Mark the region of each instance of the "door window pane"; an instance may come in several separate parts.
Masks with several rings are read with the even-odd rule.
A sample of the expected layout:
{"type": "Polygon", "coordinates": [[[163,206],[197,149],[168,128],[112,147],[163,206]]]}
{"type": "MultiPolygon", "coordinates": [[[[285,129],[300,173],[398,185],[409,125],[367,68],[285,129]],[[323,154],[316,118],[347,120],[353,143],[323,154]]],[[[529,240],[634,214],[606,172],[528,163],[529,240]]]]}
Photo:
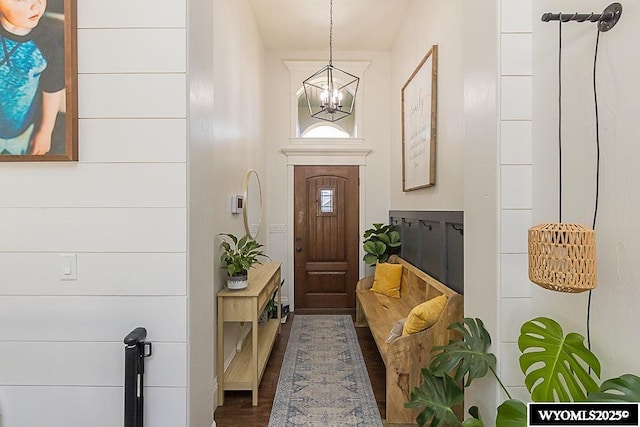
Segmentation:
{"type": "Polygon", "coordinates": [[[334,188],[320,188],[319,191],[318,203],[319,207],[319,214],[321,215],[326,214],[333,214],[335,209],[334,192],[334,188]]]}

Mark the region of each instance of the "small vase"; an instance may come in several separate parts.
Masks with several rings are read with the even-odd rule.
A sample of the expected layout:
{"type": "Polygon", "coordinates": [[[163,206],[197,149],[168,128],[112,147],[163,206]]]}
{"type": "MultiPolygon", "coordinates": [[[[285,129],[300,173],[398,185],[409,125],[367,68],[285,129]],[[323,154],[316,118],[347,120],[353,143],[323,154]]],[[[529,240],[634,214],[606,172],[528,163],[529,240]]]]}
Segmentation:
{"type": "Polygon", "coordinates": [[[244,289],[248,287],[248,274],[243,275],[229,276],[227,278],[227,288],[230,290],[239,290],[244,289]]]}

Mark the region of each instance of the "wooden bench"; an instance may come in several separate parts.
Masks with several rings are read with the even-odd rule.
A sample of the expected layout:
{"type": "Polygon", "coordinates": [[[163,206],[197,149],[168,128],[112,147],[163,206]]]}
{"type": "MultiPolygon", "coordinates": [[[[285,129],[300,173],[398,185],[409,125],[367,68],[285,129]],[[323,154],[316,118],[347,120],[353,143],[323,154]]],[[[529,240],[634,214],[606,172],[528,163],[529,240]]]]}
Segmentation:
{"type": "Polygon", "coordinates": [[[422,383],[421,368],[429,366],[431,347],[448,344],[451,332],[446,328],[450,323],[463,321],[463,297],[448,287],[399,257],[391,256],[389,262],[403,265],[401,284],[401,298],[393,298],[369,291],[373,284],[373,276],[364,277],[356,284],[356,327],[369,326],[386,368],[386,424],[414,424],[420,409],[408,409],[403,406],[410,400],[411,391],[422,383]],[[443,312],[435,324],[422,332],[400,337],[388,344],[386,339],[396,321],[408,316],[414,306],[446,293],[448,300],[443,312]]]}

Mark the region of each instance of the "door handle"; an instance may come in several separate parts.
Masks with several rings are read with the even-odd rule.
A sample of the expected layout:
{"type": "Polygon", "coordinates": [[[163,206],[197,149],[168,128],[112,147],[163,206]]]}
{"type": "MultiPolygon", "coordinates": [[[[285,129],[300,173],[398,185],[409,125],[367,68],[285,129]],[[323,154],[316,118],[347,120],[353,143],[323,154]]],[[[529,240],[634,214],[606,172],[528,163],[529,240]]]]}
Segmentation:
{"type": "Polygon", "coordinates": [[[302,250],[302,248],[298,247],[296,248],[296,252],[301,252],[302,250]]]}

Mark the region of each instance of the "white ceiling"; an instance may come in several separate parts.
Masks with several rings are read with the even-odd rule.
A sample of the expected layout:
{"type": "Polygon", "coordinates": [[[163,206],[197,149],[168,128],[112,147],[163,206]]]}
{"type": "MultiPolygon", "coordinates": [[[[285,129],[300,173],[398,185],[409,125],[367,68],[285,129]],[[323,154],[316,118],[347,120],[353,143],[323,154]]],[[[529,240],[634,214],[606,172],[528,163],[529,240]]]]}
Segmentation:
{"type": "MultiPolygon", "coordinates": [[[[328,50],[329,42],[329,0],[249,0],[257,20],[266,48],[276,50],[328,50]]],[[[333,51],[390,50],[407,7],[411,0],[333,0],[333,51]]]]}

